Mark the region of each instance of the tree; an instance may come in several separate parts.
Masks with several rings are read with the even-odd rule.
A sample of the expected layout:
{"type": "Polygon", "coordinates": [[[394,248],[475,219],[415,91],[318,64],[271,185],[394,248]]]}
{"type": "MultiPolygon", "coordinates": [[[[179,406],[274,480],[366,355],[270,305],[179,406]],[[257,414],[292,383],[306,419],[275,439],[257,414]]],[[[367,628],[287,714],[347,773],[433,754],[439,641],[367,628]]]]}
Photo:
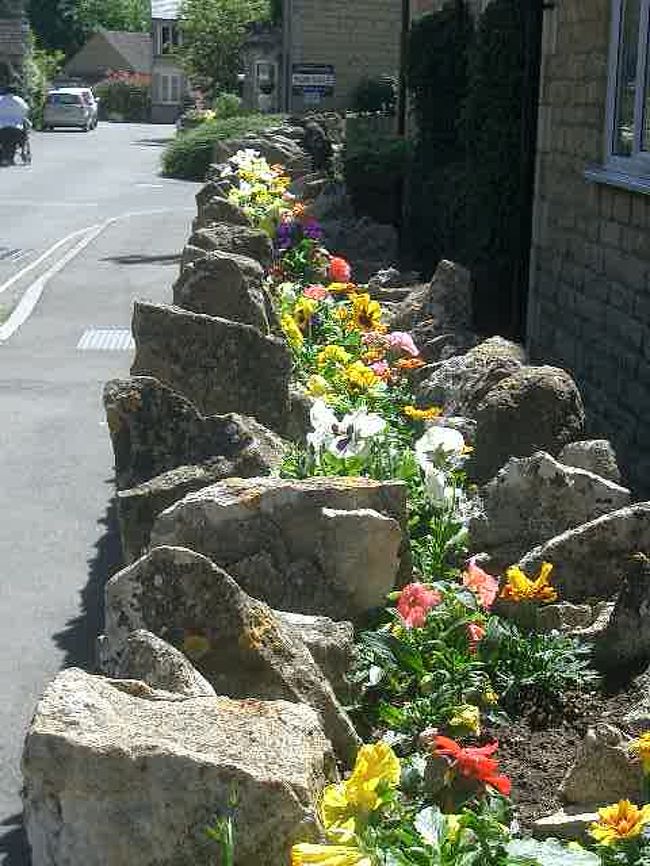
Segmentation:
{"type": "Polygon", "coordinates": [[[127,31],[145,31],[149,29],[150,13],[148,0],[91,0],[76,0],[74,16],[80,30],[87,36],[102,28],[110,30],[127,31]]]}
{"type": "Polygon", "coordinates": [[[268,20],[271,12],[269,0],[184,0],[181,13],[181,24],[183,35],[183,44],[179,51],[179,56],[190,78],[210,90],[233,90],[236,86],[240,63],[241,48],[245,39],[247,27],[253,22],[268,20]]]}
{"type": "Polygon", "coordinates": [[[40,46],[51,50],[62,49],[68,56],[78,50],[93,33],[102,28],[113,30],[136,31],[145,31],[149,29],[150,13],[149,0],[31,0],[29,7],[29,16],[31,25],[40,46]]]}

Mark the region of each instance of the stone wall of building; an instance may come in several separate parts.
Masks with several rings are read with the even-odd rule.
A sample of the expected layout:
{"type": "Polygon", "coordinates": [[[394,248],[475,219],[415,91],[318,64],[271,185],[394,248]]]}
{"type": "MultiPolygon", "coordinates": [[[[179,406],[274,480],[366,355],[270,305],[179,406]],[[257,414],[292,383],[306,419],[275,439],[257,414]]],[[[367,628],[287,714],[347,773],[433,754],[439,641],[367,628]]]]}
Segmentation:
{"type": "MultiPolygon", "coordinates": [[[[320,107],[341,110],[349,107],[351,95],[358,82],[365,77],[374,78],[387,75],[398,76],[400,61],[401,23],[401,3],[397,0],[291,0],[290,63],[333,64],[336,72],[336,84],[334,97],[323,97],[320,107]]],[[[292,108],[297,111],[305,107],[302,96],[293,96],[292,108]]]]}
{"type": "Polygon", "coordinates": [[[532,358],[561,365],[573,373],[584,396],[593,433],[609,436],[618,448],[631,480],[646,492],[650,489],[650,328],[650,196],[585,180],[586,166],[601,163],[604,153],[611,0],[565,0],[546,12],[537,183],[529,308],[528,341],[532,358]]]}
{"type": "Polygon", "coordinates": [[[27,25],[22,0],[4,0],[0,5],[0,84],[12,83],[22,77],[24,57],[27,46],[27,25]]]}

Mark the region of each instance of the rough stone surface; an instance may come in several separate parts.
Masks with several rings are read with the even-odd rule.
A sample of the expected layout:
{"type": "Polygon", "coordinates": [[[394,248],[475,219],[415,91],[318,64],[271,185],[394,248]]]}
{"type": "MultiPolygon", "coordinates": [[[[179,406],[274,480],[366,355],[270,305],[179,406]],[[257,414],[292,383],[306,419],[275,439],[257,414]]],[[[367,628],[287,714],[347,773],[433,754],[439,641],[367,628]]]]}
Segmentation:
{"type": "Polygon", "coordinates": [[[562,598],[568,601],[579,602],[596,599],[605,600],[620,591],[629,559],[636,552],[650,549],[650,502],[636,504],[605,515],[579,527],[571,529],[535,548],[521,559],[519,565],[528,573],[536,573],[544,560],[554,564],[553,582],[562,598]]]}
{"type": "Polygon", "coordinates": [[[289,384],[291,361],[286,345],[279,339],[264,336],[252,326],[182,310],[178,307],[137,302],[134,306],[133,330],[136,346],[136,354],[131,373],[153,376],[190,399],[201,412],[208,414],[235,412],[253,416],[261,423],[280,433],[285,430],[289,408],[289,384]]]}
{"type": "Polygon", "coordinates": [[[609,673],[616,672],[624,676],[637,669],[641,666],[646,667],[650,661],[650,560],[643,553],[637,553],[628,562],[624,580],[611,617],[608,626],[598,638],[595,645],[595,662],[600,669],[609,673]]]}
{"type": "Polygon", "coordinates": [[[558,457],[559,461],[567,465],[584,469],[618,484],[621,484],[621,474],[614,449],[609,440],[588,440],[570,443],[563,448],[558,457]]]}
{"type": "Polygon", "coordinates": [[[274,314],[263,286],[264,272],[260,264],[251,258],[223,251],[215,251],[185,266],[173,289],[173,300],[175,305],[194,312],[252,325],[265,334],[270,333],[270,321],[274,314]]]}
{"type": "Polygon", "coordinates": [[[118,488],[130,488],[176,467],[194,464],[206,464],[218,470],[221,477],[240,474],[246,476],[267,474],[282,461],[283,440],[253,419],[234,414],[204,416],[185,398],[152,377],[139,376],[109,381],[104,390],[104,405],[113,447],[118,488]]]}
{"type": "Polygon", "coordinates": [[[473,417],[477,407],[481,400],[486,397],[490,390],[501,381],[521,369],[524,357],[521,347],[501,337],[492,337],[469,350],[466,354],[451,357],[439,363],[419,387],[417,393],[419,402],[423,405],[439,405],[445,408],[445,412],[473,417]]]}
{"type": "Polygon", "coordinates": [[[253,134],[240,139],[231,139],[216,142],[214,153],[215,162],[224,163],[242,149],[253,149],[257,151],[271,164],[281,164],[290,175],[299,176],[311,171],[312,165],[310,156],[293,140],[280,134],[253,134]]]}
{"type": "Polygon", "coordinates": [[[215,223],[209,227],[200,229],[192,234],[187,242],[188,247],[197,248],[207,253],[219,250],[251,258],[257,261],[265,268],[271,267],[273,253],[272,244],[269,235],[264,231],[237,225],[215,223]]]}
{"type": "Polygon", "coordinates": [[[214,197],[226,198],[229,191],[235,186],[229,177],[222,178],[209,180],[197,193],[195,197],[198,212],[200,213],[207,203],[214,197]]]}
{"type": "Polygon", "coordinates": [[[307,615],[280,611],[276,611],[277,616],[283,624],[286,630],[302,640],[329,681],[337,697],[344,703],[349,703],[351,691],[347,676],[352,667],[354,644],[354,629],[352,623],[347,621],[335,621],[327,617],[307,615]]]}
{"type": "Polygon", "coordinates": [[[417,288],[395,309],[390,323],[393,330],[411,331],[423,322],[434,319],[438,324],[438,334],[450,329],[472,330],[471,277],[469,271],[454,262],[443,260],[439,263],[430,284],[417,288]]]}
{"type": "MultiPolygon", "coordinates": [[[[104,674],[120,679],[139,680],[152,688],[190,697],[216,696],[214,689],[196,669],[184,654],[154,634],[142,628],[129,634],[122,644],[119,662],[114,664],[109,656],[101,666],[104,674]]],[[[103,653],[104,646],[100,645],[100,653],[103,653]]]]}
{"type": "Polygon", "coordinates": [[[386,594],[398,583],[408,582],[411,573],[408,551],[400,525],[404,526],[406,489],[401,482],[379,482],[363,478],[312,478],[298,481],[269,478],[245,480],[232,478],[189,495],[158,516],[152,534],[152,544],[181,545],[205,554],[232,575],[246,591],[276,608],[300,613],[325,615],[337,619],[355,619],[371,608],[382,605],[386,594]]]}
{"type": "Polygon", "coordinates": [[[474,414],[477,424],[474,455],[468,466],[469,474],[478,481],[485,481],[494,476],[511,456],[528,456],[538,451],[546,451],[555,457],[564,445],[580,437],[584,429],[585,415],[582,400],[575,383],[565,371],[549,366],[523,368],[496,384],[478,405],[474,414]]]}
{"type": "Polygon", "coordinates": [[[485,487],[482,494],[484,514],[470,522],[470,550],[488,552],[498,571],[515,562],[533,547],[569,529],[626,506],[630,501],[630,491],[582,469],[564,466],[545,452],[538,452],[530,457],[519,458],[513,457],[485,487]]]}
{"type": "Polygon", "coordinates": [[[343,762],[353,763],[359,743],[351,723],[339,704],[331,687],[305,645],[295,631],[291,632],[267,605],[248,596],[231,577],[204,556],[183,548],[160,547],[109,579],[106,588],[106,634],[109,656],[115,657],[119,668],[123,643],[131,631],[144,628],[183,650],[218,693],[235,698],[282,699],[305,703],[317,710],[325,731],[343,762]]]}
{"type": "Polygon", "coordinates": [[[535,626],[539,631],[550,631],[571,632],[577,629],[586,629],[596,620],[596,612],[593,606],[589,604],[576,605],[569,602],[561,602],[554,604],[545,604],[537,609],[535,626]]]}
{"type": "Polygon", "coordinates": [[[251,227],[251,221],[242,209],[221,196],[214,196],[203,204],[196,219],[192,222],[192,230],[195,232],[202,228],[208,227],[219,223],[223,223],[251,227]]]}
{"type": "Polygon", "coordinates": [[[212,823],[216,812],[226,807],[231,790],[236,786],[240,800],[237,815],[237,866],[274,866],[287,862],[292,841],[317,834],[315,803],[324,785],[334,777],[332,749],[322,732],[316,714],[309,707],[285,702],[234,701],[224,697],[187,698],[151,689],[141,682],[109,680],[69,668],[56,676],[39,703],[27,735],[23,757],[25,823],[34,865],[43,866],[191,866],[214,861],[214,843],[207,839],[203,828],[212,823]]]}
{"type": "Polygon", "coordinates": [[[573,807],[567,807],[535,821],[532,828],[533,835],[538,839],[553,838],[574,841],[587,838],[587,832],[592,823],[596,822],[599,818],[597,810],[587,811],[583,808],[573,807]]]}
{"type": "Polygon", "coordinates": [[[625,738],[619,729],[607,724],[601,724],[593,728],[590,728],[578,748],[575,761],[569,769],[560,786],[559,792],[564,801],[571,804],[609,804],[622,799],[629,799],[634,802],[639,802],[643,786],[643,775],[640,763],[632,757],[627,747],[629,740],[625,738]]]}

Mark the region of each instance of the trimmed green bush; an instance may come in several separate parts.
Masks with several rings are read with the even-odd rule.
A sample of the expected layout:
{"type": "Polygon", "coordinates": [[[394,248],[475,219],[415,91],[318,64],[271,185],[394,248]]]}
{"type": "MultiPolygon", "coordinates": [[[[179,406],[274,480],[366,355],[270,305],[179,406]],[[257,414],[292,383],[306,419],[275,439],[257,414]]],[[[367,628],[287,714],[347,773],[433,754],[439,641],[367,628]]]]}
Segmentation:
{"type": "Polygon", "coordinates": [[[189,180],[201,181],[205,179],[209,166],[212,162],[215,143],[220,140],[242,137],[248,133],[260,132],[282,121],[284,117],[260,114],[250,114],[221,120],[217,119],[205,122],[195,129],[179,133],[164,151],[162,161],[163,172],[166,176],[189,180]]]}
{"type": "Polygon", "coordinates": [[[392,224],[398,227],[401,223],[402,193],[411,152],[411,146],[408,140],[386,135],[378,135],[369,130],[366,134],[358,136],[347,143],[344,154],[344,172],[347,189],[357,214],[367,216],[380,223],[392,224]]]}
{"type": "Polygon", "coordinates": [[[225,119],[243,114],[242,104],[242,100],[237,94],[224,92],[220,94],[214,99],[212,107],[219,119],[225,119]]]}
{"type": "Polygon", "coordinates": [[[150,118],[151,106],[150,88],[151,84],[151,76],[125,72],[114,72],[94,87],[94,92],[100,99],[100,114],[103,119],[131,122],[148,122],[150,118]]]}

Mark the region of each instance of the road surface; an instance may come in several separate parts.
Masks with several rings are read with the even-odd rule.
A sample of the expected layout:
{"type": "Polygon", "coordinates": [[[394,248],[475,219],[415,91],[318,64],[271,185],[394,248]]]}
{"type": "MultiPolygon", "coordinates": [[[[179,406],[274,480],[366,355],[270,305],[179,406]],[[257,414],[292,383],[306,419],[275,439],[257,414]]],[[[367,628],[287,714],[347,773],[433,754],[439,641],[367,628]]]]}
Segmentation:
{"type": "Polygon", "coordinates": [[[101,402],[104,381],[128,373],[132,352],[129,348],[92,349],[104,342],[93,330],[121,330],[112,342],[124,346],[134,298],[169,302],[180,251],[190,229],[197,185],[160,178],[158,173],[162,142],[174,134],[171,127],[105,124],[89,134],[72,131],[33,135],[33,166],[0,168],[0,695],[0,865],[23,866],[29,862],[20,821],[20,752],[27,723],[44,685],[65,665],[92,666],[103,582],[120,561],[113,508],[112,454],[101,402]]]}

